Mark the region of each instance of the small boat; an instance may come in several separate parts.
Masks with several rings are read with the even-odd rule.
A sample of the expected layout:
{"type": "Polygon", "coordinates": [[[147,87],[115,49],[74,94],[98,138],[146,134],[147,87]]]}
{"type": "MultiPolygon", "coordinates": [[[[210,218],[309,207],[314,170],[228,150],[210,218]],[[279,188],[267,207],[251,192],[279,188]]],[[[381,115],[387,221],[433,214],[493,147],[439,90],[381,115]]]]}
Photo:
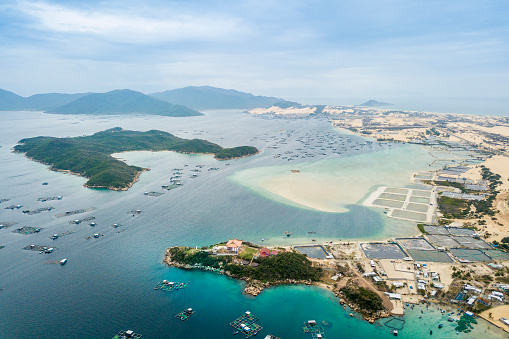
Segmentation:
{"type": "Polygon", "coordinates": [[[392,331],[393,335],[394,336],[398,336],[398,331],[399,330],[395,329],[392,331]]]}
{"type": "Polygon", "coordinates": [[[235,331],[234,330],[233,335],[239,334],[239,331],[235,331]]]}
{"type": "Polygon", "coordinates": [[[42,185],[48,185],[48,183],[47,182],[43,182],[42,185]]]}
{"type": "Polygon", "coordinates": [[[443,326],[443,324],[439,324],[438,327],[440,330],[443,326]]]}
{"type": "Polygon", "coordinates": [[[62,265],[65,265],[67,261],[67,259],[65,258],[59,261],[61,262],[58,262],[62,265]]]}

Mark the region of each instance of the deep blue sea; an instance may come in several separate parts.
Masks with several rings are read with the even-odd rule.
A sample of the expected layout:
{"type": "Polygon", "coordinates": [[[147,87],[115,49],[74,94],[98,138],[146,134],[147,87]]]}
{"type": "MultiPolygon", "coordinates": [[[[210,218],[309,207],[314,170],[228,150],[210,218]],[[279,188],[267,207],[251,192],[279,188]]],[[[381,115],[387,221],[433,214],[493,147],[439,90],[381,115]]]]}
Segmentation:
{"type": "MultiPolygon", "coordinates": [[[[175,118],[151,116],[73,116],[53,115],[36,112],[0,112],[2,131],[0,135],[0,199],[11,199],[0,204],[0,223],[13,222],[18,224],[0,230],[0,280],[0,338],[112,338],[118,331],[131,329],[147,338],[235,338],[229,323],[248,310],[257,316],[263,329],[257,337],[273,334],[281,338],[312,338],[301,331],[303,322],[312,319],[324,324],[326,338],[346,338],[393,337],[383,324],[372,325],[349,315],[350,311],[342,308],[332,293],[319,287],[285,286],[268,289],[255,298],[243,295],[243,283],[210,272],[178,270],[161,264],[165,249],[173,245],[204,246],[234,237],[258,243],[264,238],[267,244],[309,243],[308,230],[314,230],[319,241],[343,239],[374,239],[385,236],[388,229],[402,228],[411,233],[415,227],[409,223],[390,221],[379,211],[352,203],[347,213],[327,213],[273,201],[231,180],[231,176],[239,171],[257,167],[283,165],[282,160],[273,156],[299,146],[297,138],[309,133],[342,133],[331,128],[329,122],[317,119],[292,121],[257,118],[238,111],[212,111],[201,117],[175,118]],[[130,163],[150,168],[130,190],[121,192],[83,188],[86,179],[72,175],[50,171],[47,166],[29,160],[21,154],[14,154],[11,149],[20,139],[42,135],[59,137],[86,135],[117,126],[135,130],[161,129],[185,138],[203,138],[227,147],[246,145],[256,145],[262,152],[256,156],[225,162],[216,161],[211,156],[178,154],[170,152],[137,152],[118,155],[130,163]],[[189,283],[188,287],[174,292],[155,291],[153,287],[163,279],[189,283]],[[176,168],[183,168],[182,187],[169,191],[161,190],[176,168]],[[57,247],[50,255],[21,249],[31,244],[57,247]],[[174,317],[177,313],[190,307],[197,313],[184,323],[174,317]],[[11,232],[21,226],[41,227],[40,233],[27,235],[11,232]],[[92,207],[97,210],[57,219],[55,214],[92,207]],[[22,214],[22,210],[50,206],[55,209],[32,215],[22,214]],[[94,215],[95,228],[85,222],[73,225],[68,222],[94,215]],[[280,149],[268,148],[283,135],[286,140],[280,149]],[[39,202],[38,197],[64,196],[61,200],[39,202]],[[68,258],[67,265],[51,265],[44,262],[68,258]],[[74,232],[51,241],[53,233],[74,232]],[[160,197],[143,195],[149,191],[164,192],[160,197]],[[133,217],[128,211],[140,209],[142,213],[133,217]],[[23,208],[10,210],[4,207],[20,204],[23,208]],[[190,172],[198,165],[204,165],[200,172],[190,172]],[[292,230],[292,239],[284,235],[284,230],[292,230]],[[98,239],[89,237],[96,233],[102,234],[98,239]],[[198,178],[190,179],[191,173],[198,173],[198,178]],[[212,166],[219,170],[208,171],[212,166]]],[[[386,151],[389,161],[392,152],[415,154],[414,146],[366,144],[365,139],[348,135],[351,140],[348,149],[342,154],[294,159],[296,164],[386,151]]],[[[426,310],[426,323],[414,309],[404,318],[408,321],[399,336],[410,338],[429,337],[429,330],[443,320],[439,314],[426,310]]],[[[456,337],[454,330],[446,325],[435,337],[456,337]]],[[[469,336],[484,335],[485,327],[481,326],[469,336]]]]}

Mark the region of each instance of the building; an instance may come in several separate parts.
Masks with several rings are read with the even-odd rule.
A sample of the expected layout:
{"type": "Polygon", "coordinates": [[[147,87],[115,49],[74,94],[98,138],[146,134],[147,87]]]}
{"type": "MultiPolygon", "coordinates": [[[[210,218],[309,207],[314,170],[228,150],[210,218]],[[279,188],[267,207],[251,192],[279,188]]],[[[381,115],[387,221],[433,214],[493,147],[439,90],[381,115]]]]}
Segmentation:
{"type": "Polygon", "coordinates": [[[226,243],[226,247],[228,251],[238,253],[243,241],[241,240],[235,239],[231,239],[226,243]]]}
{"type": "Polygon", "coordinates": [[[262,248],[259,253],[261,258],[264,258],[270,255],[271,253],[269,249],[265,247],[266,248],[262,248]]]}

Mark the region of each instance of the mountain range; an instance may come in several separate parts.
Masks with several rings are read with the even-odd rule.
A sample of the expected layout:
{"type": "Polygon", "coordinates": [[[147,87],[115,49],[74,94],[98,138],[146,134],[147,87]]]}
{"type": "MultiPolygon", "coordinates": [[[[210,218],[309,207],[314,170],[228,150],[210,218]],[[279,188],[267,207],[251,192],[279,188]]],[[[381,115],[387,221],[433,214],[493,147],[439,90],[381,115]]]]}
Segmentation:
{"type": "Polygon", "coordinates": [[[211,109],[246,109],[258,107],[268,107],[277,102],[283,100],[274,97],[254,96],[253,94],[207,86],[196,87],[192,86],[184,88],[176,89],[147,95],[136,91],[125,89],[112,91],[105,93],[87,93],[67,94],[59,93],[37,94],[26,98],[0,88],[0,111],[8,111],[31,110],[44,111],[48,113],[69,114],[150,114],[168,116],[189,116],[202,115],[196,110],[211,109]]]}
{"type": "Polygon", "coordinates": [[[178,104],[200,110],[201,109],[249,109],[261,107],[269,107],[275,103],[284,100],[279,98],[262,96],[258,96],[248,93],[241,92],[231,89],[224,89],[207,86],[191,86],[182,88],[149,94],[153,97],[174,104],[178,104]]]}

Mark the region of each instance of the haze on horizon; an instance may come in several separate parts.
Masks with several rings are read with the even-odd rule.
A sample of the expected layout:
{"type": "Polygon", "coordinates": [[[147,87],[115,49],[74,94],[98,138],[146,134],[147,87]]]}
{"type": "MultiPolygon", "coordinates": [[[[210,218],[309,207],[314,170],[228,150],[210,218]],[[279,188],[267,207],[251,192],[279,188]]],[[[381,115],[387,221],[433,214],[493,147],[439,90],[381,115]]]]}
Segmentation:
{"type": "Polygon", "coordinates": [[[505,1],[313,1],[309,0],[279,1],[202,1],[126,0],[122,1],[34,0],[21,1],[5,0],[0,6],[0,88],[25,96],[40,93],[106,92],[114,89],[127,88],[149,93],[188,86],[207,85],[315,104],[359,104],[369,99],[394,103],[396,108],[449,112],[505,115],[509,114],[509,21],[509,3],[505,1]]]}

